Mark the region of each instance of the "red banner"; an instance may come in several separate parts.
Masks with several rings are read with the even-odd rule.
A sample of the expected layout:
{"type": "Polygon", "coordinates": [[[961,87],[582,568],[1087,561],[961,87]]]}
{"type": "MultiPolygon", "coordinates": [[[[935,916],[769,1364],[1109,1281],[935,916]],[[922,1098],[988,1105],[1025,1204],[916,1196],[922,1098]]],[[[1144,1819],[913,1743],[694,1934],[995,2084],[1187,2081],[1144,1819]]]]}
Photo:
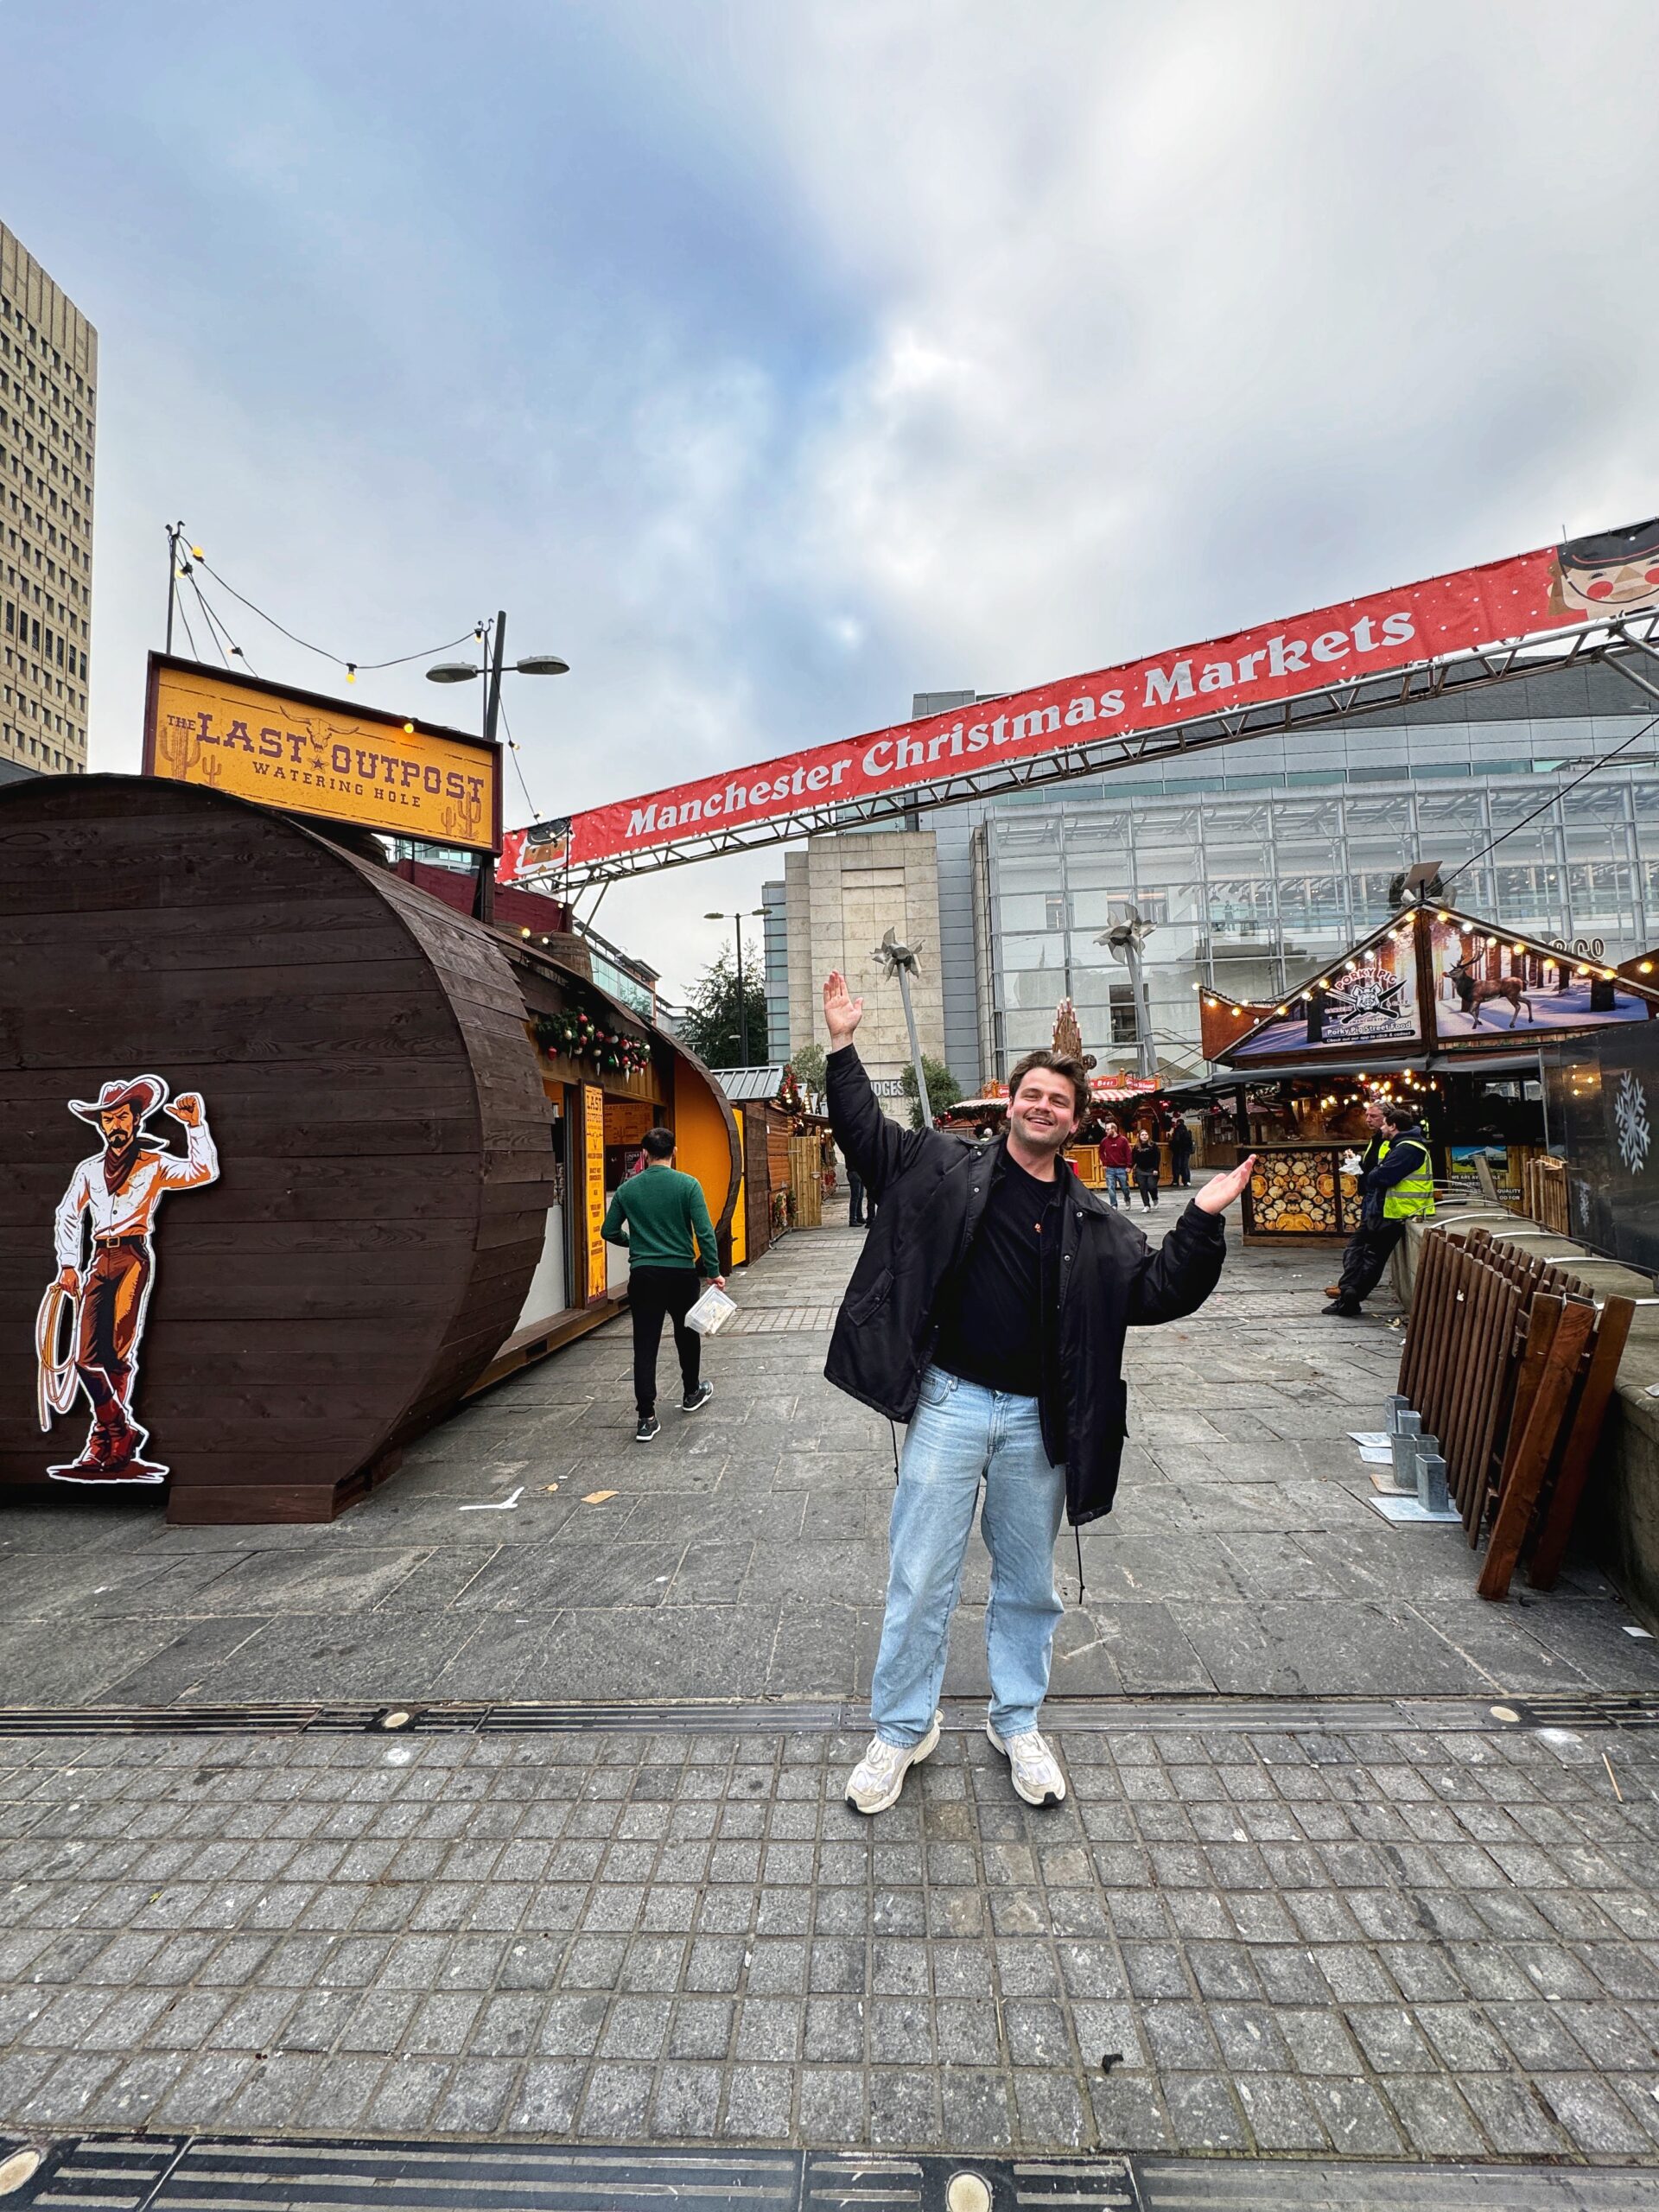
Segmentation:
{"type": "Polygon", "coordinates": [[[1059,754],[1075,746],[1196,720],[1210,713],[1281,702],[1335,684],[1659,603],[1659,524],[1649,522],[1326,607],[1315,613],[1002,697],[974,709],[948,711],[580,813],[570,823],[569,862],[575,867],[766,822],[776,823],[868,797],[938,783],[1005,762],[1059,754]]]}

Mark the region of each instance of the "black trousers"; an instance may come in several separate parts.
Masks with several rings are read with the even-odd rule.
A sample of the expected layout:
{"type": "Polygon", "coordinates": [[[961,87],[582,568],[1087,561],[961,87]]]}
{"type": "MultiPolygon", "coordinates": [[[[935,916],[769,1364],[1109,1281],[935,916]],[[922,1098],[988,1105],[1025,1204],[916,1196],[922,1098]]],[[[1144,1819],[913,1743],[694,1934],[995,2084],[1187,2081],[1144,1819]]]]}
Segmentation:
{"type": "Polygon", "coordinates": [[[664,1318],[671,1319],[685,1395],[696,1391],[700,1380],[701,1337],[685,1325],[685,1315],[700,1294],[702,1287],[696,1268],[632,1268],[628,1287],[633,1338],[634,1386],[637,1408],[641,1417],[655,1412],[658,1358],[664,1318]]]}
{"type": "Polygon", "coordinates": [[[1395,1248],[1404,1236],[1407,1225],[1403,1219],[1385,1219],[1357,1230],[1345,1249],[1338,1283],[1338,1298],[1359,1303],[1376,1287],[1395,1248]]]}
{"type": "Polygon", "coordinates": [[[863,1183],[849,1161],[848,1166],[848,1183],[849,1203],[849,1226],[861,1225],[864,1221],[865,1192],[863,1183]]]}
{"type": "Polygon", "coordinates": [[[1172,1150],[1171,1157],[1173,1185],[1179,1187],[1191,1187],[1191,1152],[1180,1153],[1172,1150]]]}

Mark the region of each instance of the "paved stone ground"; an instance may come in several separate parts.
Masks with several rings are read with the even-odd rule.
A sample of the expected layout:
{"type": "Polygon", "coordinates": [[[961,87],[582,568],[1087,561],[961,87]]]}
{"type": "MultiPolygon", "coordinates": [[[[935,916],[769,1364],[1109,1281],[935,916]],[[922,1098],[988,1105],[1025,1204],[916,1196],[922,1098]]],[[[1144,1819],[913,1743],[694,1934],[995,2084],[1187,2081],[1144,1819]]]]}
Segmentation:
{"type": "MultiPolygon", "coordinates": [[[[838,1795],[861,1739],[754,1719],[755,1732],[353,1733],[0,1734],[0,2128],[444,2136],[1256,2156],[1659,2163],[1659,1738],[1589,1721],[1552,1732],[1528,1724],[1528,1693],[1659,1692],[1659,1665],[1602,1577],[1581,1567],[1550,1599],[1484,1607],[1460,1532],[1389,1529],[1344,1432],[1373,1424],[1397,1359],[1398,1333],[1317,1317],[1326,1259],[1233,1255],[1222,1293],[1192,1323],[1132,1338],[1134,1439],[1119,1511],[1084,1539],[1089,1600],[1062,1625],[1056,1691],[1147,1700],[1108,1731],[1056,1705],[1074,1796],[1045,1815],[1020,1806],[967,1707],[894,1812],[860,1823],[838,1795]],[[1348,1693],[1461,1700],[1417,1729],[1334,1701],[1348,1693]],[[1285,1702],[1243,1713],[1217,1691],[1285,1702]]],[[[630,1443],[626,1331],[612,1329],[492,1395],[419,1446],[403,1476],[332,1529],[168,1531],[153,1511],[50,1499],[0,1511],[0,1700],[65,1710],[251,1701],[824,1697],[854,1705],[869,1679],[893,1471],[887,1429],[822,1383],[823,1331],[776,1326],[715,1344],[715,1404],[646,1451],[630,1443]]],[[[743,1279],[747,1308],[832,1306],[857,1242],[836,1229],[791,1239],[743,1279]]],[[[976,1561],[946,1688],[968,1700],[983,1692],[976,1561]]]]}
{"type": "MultiPolygon", "coordinates": [[[[0,1631],[0,1700],[48,1705],[242,1702],[275,1698],[569,1699],[867,1694],[879,1627],[893,1457],[888,1427],[824,1383],[823,1328],[721,1337],[709,1352],[717,1398],[691,1421],[668,1408],[658,1444],[633,1445],[626,1323],[620,1323],[501,1387],[416,1446],[399,1476],[331,1528],[168,1529],[153,1497],[137,1506],[60,1494],[0,1507],[0,1566],[10,1599],[0,1631]]],[[[1478,1691],[1659,1688],[1659,1656],[1620,1632],[1628,1617],[1595,1573],[1569,1573],[1558,1593],[1492,1609],[1473,1596],[1474,1565],[1459,1529],[1392,1530],[1369,1507],[1370,1482],[1345,1433],[1375,1425],[1398,1363],[1397,1331],[1318,1318],[1330,1255],[1243,1253],[1234,1244],[1221,1291],[1192,1321],[1130,1337],[1131,1435],[1117,1510],[1083,1537],[1087,1605],[1070,1609],[1057,1641],[1055,1693],[1478,1691]]],[[[742,1275],[738,1297],[754,1314],[828,1310],[839,1295],[861,1240],[843,1227],[793,1236],[742,1275]]],[[[974,1541],[946,1692],[983,1694],[984,1552],[974,1541]]],[[[1069,1530],[1058,1546],[1063,1590],[1076,1599],[1077,1557],[1069,1530]]]]}
{"type": "Polygon", "coordinates": [[[1659,2159],[1659,1743],[1608,1732],[1559,1741],[1491,1722],[1485,1730],[1074,1733],[1062,1739],[1076,1792],[1047,1815],[1021,1806],[982,1734],[953,1733],[893,1814],[863,1823],[838,1797],[852,1738],[599,1733],[537,1737],[58,1738],[4,1746],[0,2127],[560,2135],[607,2141],[703,2139],[1039,2150],[1084,2146],[1384,2157],[1659,2159]]]}

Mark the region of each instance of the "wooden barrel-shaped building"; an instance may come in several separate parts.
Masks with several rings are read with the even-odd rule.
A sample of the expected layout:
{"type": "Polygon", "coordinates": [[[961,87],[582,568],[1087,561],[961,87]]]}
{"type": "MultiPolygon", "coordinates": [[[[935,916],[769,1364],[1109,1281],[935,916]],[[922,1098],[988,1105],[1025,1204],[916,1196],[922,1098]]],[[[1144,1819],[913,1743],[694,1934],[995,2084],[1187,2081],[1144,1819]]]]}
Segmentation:
{"type": "Polygon", "coordinates": [[[63,1493],[164,1484],[169,1520],[189,1522],[327,1519],[394,1469],[401,1447],[478,1384],[618,1311],[626,1264],[598,1237],[598,1219],[625,1151],[654,1120],[671,1124],[724,1233],[738,1179],[737,1131],[717,1090],[683,1047],[520,935],[488,927],[292,818],[212,791],[139,778],[98,776],[17,781],[0,791],[0,1106],[9,1134],[0,1181],[0,1485],[63,1484],[63,1493]]]}

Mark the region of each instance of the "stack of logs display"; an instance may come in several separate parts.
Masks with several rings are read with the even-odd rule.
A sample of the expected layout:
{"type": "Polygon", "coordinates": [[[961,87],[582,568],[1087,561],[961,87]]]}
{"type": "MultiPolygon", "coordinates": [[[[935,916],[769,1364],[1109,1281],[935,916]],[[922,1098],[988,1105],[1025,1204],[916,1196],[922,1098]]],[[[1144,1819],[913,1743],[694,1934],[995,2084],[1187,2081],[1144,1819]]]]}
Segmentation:
{"type": "Polygon", "coordinates": [[[1484,1598],[1503,1600],[1530,1531],[1535,1532],[1528,1579],[1535,1589],[1554,1586],[1635,1312],[1629,1298],[1609,1298],[1600,1310],[1579,1279],[1478,1227],[1465,1236],[1436,1229],[1423,1242],[1397,1389],[1439,1443],[1451,1491],[1473,1547],[1491,1518],[1492,1535],[1477,1589],[1484,1598]]]}

